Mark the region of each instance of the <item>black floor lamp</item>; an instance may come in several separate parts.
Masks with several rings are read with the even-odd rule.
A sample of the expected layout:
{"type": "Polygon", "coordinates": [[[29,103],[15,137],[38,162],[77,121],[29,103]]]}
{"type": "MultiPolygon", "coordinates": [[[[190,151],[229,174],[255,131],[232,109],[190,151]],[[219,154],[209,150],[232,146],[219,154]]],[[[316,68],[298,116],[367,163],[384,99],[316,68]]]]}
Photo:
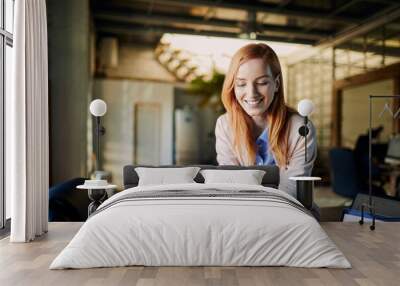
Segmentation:
{"type": "MultiPolygon", "coordinates": [[[[318,177],[304,176],[300,176],[298,177],[290,177],[289,179],[296,181],[296,186],[297,198],[307,209],[311,210],[313,206],[313,189],[314,181],[322,179],[318,177]]],[[[304,99],[299,102],[298,107],[298,111],[300,115],[304,117],[304,124],[300,127],[298,131],[301,136],[304,137],[304,141],[305,147],[304,158],[306,164],[308,162],[307,153],[307,136],[310,131],[308,127],[308,116],[312,113],[314,109],[314,105],[312,101],[308,99],[304,99]]]]}
{"type": "Polygon", "coordinates": [[[96,125],[95,130],[96,136],[95,141],[96,139],[96,163],[95,174],[97,178],[97,173],[102,173],[101,169],[102,169],[101,163],[100,148],[100,137],[105,134],[105,128],[101,125],[100,118],[106,114],[107,110],[107,105],[103,100],[99,99],[94,99],[90,104],[90,113],[95,117],[96,125]]]}

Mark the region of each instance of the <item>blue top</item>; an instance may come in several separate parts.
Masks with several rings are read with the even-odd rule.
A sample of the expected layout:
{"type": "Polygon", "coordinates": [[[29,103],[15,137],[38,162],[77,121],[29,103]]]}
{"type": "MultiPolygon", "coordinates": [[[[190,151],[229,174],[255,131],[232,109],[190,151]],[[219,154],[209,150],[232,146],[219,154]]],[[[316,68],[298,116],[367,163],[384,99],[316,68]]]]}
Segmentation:
{"type": "Polygon", "coordinates": [[[257,139],[256,142],[258,149],[256,155],[256,165],[275,165],[275,163],[272,152],[271,153],[268,147],[269,147],[268,133],[268,129],[267,127],[257,139]]]}

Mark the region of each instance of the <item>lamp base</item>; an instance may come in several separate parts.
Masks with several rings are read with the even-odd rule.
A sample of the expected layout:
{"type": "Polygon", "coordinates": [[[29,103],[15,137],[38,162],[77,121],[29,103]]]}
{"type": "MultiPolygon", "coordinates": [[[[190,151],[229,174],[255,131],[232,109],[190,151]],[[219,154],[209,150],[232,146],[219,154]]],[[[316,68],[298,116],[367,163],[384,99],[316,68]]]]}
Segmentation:
{"type": "Polygon", "coordinates": [[[90,217],[92,213],[94,213],[101,204],[107,197],[108,196],[106,190],[104,189],[88,189],[88,195],[91,202],[88,207],[88,217],[90,217]]]}

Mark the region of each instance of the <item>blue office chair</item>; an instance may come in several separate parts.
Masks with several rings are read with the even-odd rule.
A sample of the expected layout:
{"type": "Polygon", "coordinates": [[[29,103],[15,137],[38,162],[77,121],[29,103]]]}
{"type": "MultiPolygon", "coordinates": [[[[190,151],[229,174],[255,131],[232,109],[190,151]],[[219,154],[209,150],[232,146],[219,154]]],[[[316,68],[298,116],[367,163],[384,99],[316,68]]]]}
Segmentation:
{"type": "MultiPolygon", "coordinates": [[[[354,199],[358,193],[368,193],[368,184],[363,183],[360,178],[360,175],[357,169],[354,153],[351,149],[345,148],[332,148],[329,153],[331,174],[332,182],[332,187],[334,192],[340,195],[354,199]]],[[[372,188],[372,195],[380,197],[391,198],[386,195],[381,183],[377,185],[373,183],[372,188]]],[[[375,173],[373,168],[373,179],[375,173]]]]}
{"type": "Polygon", "coordinates": [[[332,188],[334,192],[340,195],[351,198],[355,198],[357,194],[361,191],[359,187],[360,185],[358,178],[353,151],[347,148],[332,148],[329,152],[330,165],[332,184],[332,188]]]}

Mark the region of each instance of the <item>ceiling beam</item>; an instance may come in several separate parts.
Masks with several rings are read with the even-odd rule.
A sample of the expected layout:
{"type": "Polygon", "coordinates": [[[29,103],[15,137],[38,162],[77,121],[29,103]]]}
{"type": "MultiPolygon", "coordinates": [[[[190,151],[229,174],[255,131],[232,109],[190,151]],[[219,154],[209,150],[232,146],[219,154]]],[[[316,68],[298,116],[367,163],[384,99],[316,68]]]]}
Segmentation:
{"type": "Polygon", "coordinates": [[[335,36],[330,39],[324,40],[318,44],[320,48],[324,48],[329,47],[336,46],[341,44],[356,37],[362,36],[362,35],[382,26],[390,22],[400,18],[400,4],[398,4],[384,10],[384,11],[378,13],[378,15],[374,15],[358,25],[356,25],[342,31],[335,36]]]}
{"type": "MultiPolygon", "coordinates": [[[[372,53],[379,55],[391,56],[396,57],[400,57],[400,49],[396,47],[387,47],[387,45],[384,49],[382,46],[378,45],[370,45],[370,43],[367,47],[366,51],[372,53]]],[[[337,48],[342,49],[347,49],[353,51],[364,52],[365,50],[363,45],[361,44],[351,43],[347,43],[342,45],[341,45],[337,48]]]]}
{"type": "MultiPolygon", "coordinates": [[[[220,31],[216,31],[198,30],[186,28],[181,28],[162,26],[154,26],[132,25],[120,24],[112,23],[96,22],[96,30],[100,33],[104,33],[118,35],[133,35],[149,33],[157,34],[161,35],[165,33],[171,33],[182,34],[195,35],[210,36],[219,37],[238,38],[238,33],[224,32],[220,31]]],[[[257,40],[262,41],[271,41],[293,43],[311,45],[316,42],[311,40],[298,38],[280,37],[282,36],[257,35],[257,40]]]]}
{"type": "MultiPolygon", "coordinates": [[[[211,26],[218,28],[240,28],[241,23],[237,21],[216,19],[209,19],[205,21],[203,17],[193,16],[174,15],[157,13],[158,14],[153,13],[149,15],[137,12],[115,11],[94,11],[94,17],[95,19],[127,23],[140,23],[149,24],[168,25],[175,23],[194,25],[211,26]]],[[[258,24],[257,28],[267,32],[275,32],[300,38],[320,40],[333,34],[333,31],[318,30],[314,30],[311,32],[303,32],[302,27],[265,24],[258,24]]]]}
{"type": "Polygon", "coordinates": [[[332,37],[320,42],[312,49],[308,49],[298,53],[294,56],[289,59],[289,64],[293,64],[318,54],[325,49],[334,47],[339,46],[345,44],[353,39],[357,37],[361,37],[369,32],[373,30],[396,20],[400,18],[400,4],[397,4],[391,7],[390,7],[379,13],[367,19],[358,25],[355,25],[343,31],[332,37]]]}
{"type": "Polygon", "coordinates": [[[183,0],[185,1],[177,0],[146,0],[143,2],[150,2],[160,4],[173,5],[183,7],[188,7],[201,6],[219,8],[224,8],[241,10],[253,12],[257,12],[273,14],[294,17],[313,19],[317,19],[326,22],[348,24],[354,24],[360,21],[362,19],[350,17],[336,16],[325,19],[324,15],[329,13],[325,11],[321,10],[318,11],[307,8],[301,9],[290,9],[286,7],[279,6],[279,4],[268,4],[270,3],[251,1],[252,2],[226,0],[222,1],[204,0],[183,0]]]}
{"type": "Polygon", "coordinates": [[[350,7],[362,1],[363,0],[353,0],[346,2],[342,5],[341,6],[336,8],[331,12],[326,15],[322,18],[313,20],[311,21],[310,25],[306,25],[306,28],[302,31],[306,32],[310,31],[320,23],[322,19],[332,18],[333,17],[339,13],[343,12],[344,11],[350,7]]]}

